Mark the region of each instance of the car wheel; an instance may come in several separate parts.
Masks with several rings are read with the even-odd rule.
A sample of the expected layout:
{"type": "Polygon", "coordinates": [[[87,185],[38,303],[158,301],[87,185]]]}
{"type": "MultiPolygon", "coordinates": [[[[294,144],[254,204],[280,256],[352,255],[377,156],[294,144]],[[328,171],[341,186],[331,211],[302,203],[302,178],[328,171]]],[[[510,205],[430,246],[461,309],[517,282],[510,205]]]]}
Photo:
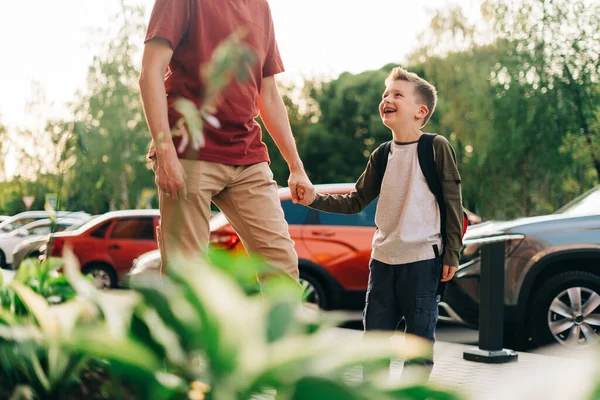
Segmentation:
{"type": "Polygon", "coordinates": [[[0,250],[0,268],[6,268],[6,258],[4,252],[0,250]]]}
{"type": "Polygon", "coordinates": [[[103,264],[92,264],[85,267],[82,271],[83,274],[92,276],[94,280],[94,286],[98,289],[106,289],[115,288],[117,285],[117,280],[116,275],[114,271],[110,266],[103,264]]]}
{"type": "Polygon", "coordinates": [[[320,309],[326,309],[327,305],[327,295],[325,291],[322,283],[316,278],[313,275],[301,272],[300,274],[299,281],[303,289],[303,295],[304,301],[313,304],[317,305],[320,309]]]}
{"type": "Polygon", "coordinates": [[[532,308],[534,325],[533,330],[533,339],[536,344],[541,345],[556,343],[569,347],[580,348],[597,342],[600,337],[600,277],[584,271],[569,271],[557,275],[545,282],[538,290],[532,308]]]}

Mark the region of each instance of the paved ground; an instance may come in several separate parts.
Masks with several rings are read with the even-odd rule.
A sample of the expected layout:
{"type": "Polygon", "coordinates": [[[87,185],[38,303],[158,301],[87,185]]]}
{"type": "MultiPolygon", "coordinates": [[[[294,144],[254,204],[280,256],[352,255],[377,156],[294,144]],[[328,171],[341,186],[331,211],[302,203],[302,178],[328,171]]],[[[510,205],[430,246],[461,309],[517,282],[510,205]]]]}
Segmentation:
{"type": "Polygon", "coordinates": [[[3,276],[4,281],[7,282],[14,276],[15,272],[9,270],[1,269],[0,268],[0,272],[3,276]]]}
{"type": "MultiPolygon", "coordinates": [[[[571,357],[572,352],[556,348],[543,350],[555,355],[519,353],[518,361],[504,364],[485,364],[463,360],[463,352],[474,346],[444,342],[437,342],[434,357],[435,363],[430,380],[430,384],[458,392],[468,399],[486,400],[499,399],[587,400],[591,400],[590,394],[596,382],[600,382],[600,349],[586,351],[585,356],[571,357]]],[[[339,329],[331,335],[333,340],[353,340],[361,332],[352,330],[339,329]]],[[[399,381],[403,368],[402,359],[392,363],[390,374],[391,385],[399,381]]],[[[361,379],[360,370],[354,370],[348,376],[349,381],[361,379]]]]}

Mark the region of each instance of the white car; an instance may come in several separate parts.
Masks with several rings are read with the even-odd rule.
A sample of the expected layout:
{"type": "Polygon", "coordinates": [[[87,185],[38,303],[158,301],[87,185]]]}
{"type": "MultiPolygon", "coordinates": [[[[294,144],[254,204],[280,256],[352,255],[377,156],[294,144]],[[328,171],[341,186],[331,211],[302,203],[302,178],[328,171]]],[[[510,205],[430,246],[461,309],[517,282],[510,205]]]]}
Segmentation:
{"type": "Polygon", "coordinates": [[[149,279],[149,277],[160,275],[161,261],[160,250],[154,250],[149,252],[145,253],[134,260],[132,267],[126,277],[126,285],[130,286],[136,282],[140,283],[149,279]]]}
{"type": "MultiPolygon", "coordinates": [[[[46,211],[27,211],[15,215],[5,220],[0,223],[0,234],[8,233],[16,229],[36,221],[50,218],[50,214],[46,211]]],[[[56,218],[83,219],[90,219],[90,214],[83,212],[57,211],[55,214],[56,218]]]]}
{"type": "MultiPolygon", "coordinates": [[[[42,219],[30,223],[19,228],[13,230],[9,233],[0,234],[0,267],[5,268],[13,264],[13,252],[16,246],[25,240],[48,235],[53,231],[51,219],[42,219]]],[[[60,218],[55,221],[54,226],[54,232],[60,232],[73,225],[82,223],[80,219],[64,218],[60,218]]]]}

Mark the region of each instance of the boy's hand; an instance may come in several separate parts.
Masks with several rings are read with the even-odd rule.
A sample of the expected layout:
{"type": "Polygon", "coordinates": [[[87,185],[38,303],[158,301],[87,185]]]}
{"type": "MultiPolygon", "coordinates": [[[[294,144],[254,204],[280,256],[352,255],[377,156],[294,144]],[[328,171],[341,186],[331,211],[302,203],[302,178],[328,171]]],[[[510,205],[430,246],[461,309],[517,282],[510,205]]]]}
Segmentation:
{"type": "Polygon", "coordinates": [[[456,266],[443,265],[442,277],[441,282],[447,282],[451,280],[454,276],[458,269],[456,266]]]}

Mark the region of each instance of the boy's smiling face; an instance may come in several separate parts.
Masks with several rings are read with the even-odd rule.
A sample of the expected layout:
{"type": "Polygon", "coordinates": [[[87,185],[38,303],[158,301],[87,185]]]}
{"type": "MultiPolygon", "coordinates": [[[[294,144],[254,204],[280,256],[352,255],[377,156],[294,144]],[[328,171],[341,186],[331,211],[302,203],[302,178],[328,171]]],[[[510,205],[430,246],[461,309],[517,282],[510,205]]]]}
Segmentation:
{"type": "Polygon", "coordinates": [[[393,129],[412,128],[416,123],[416,129],[420,129],[422,125],[422,119],[424,119],[428,112],[427,108],[419,98],[416,93],[414,84],[408,81],[400,80],[396,80],[387,85],[385,91],[382,96],[382,100],[379,106],[379,111],[383,122],[388,128],[393,129]]]}

